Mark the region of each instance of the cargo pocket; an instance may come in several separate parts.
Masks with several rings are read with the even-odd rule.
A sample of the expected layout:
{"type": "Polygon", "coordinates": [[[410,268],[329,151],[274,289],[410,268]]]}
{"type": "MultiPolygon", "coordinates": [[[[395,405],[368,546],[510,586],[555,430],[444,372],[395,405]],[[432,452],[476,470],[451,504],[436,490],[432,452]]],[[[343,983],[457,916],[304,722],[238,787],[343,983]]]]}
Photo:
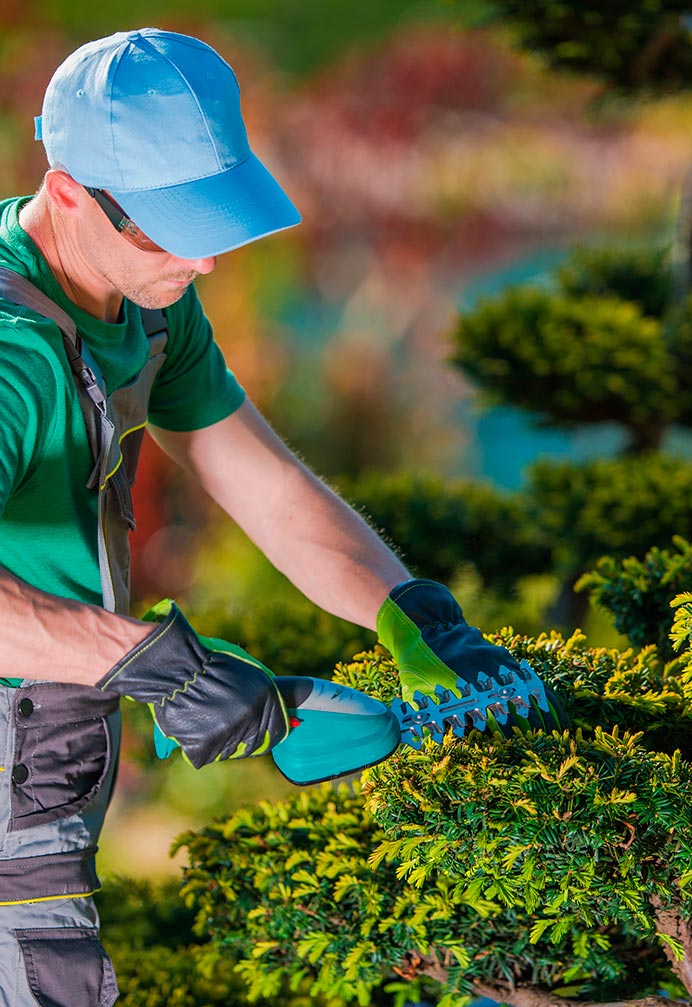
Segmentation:
{"type": "Polygon", "coordinates": [[[111,747],[107,718],[118,706],[117,697],[107,696],[95,689],[61,684],[50,684],[18,689],[14,707],[15,742],[13,764],[11,768],[11,786],[9,832],[18,831],[62,819],[82,810],[98,793],[107,774],[111,757],[111,747]]]}
{"type": "Polygon", "coordinates": [[[22,954],[29,988],[40,1007],[112,1007],[118,996],[118,988],[112,964],[100,941],[96,930],[88,928],[14,930],[22,954]]]}

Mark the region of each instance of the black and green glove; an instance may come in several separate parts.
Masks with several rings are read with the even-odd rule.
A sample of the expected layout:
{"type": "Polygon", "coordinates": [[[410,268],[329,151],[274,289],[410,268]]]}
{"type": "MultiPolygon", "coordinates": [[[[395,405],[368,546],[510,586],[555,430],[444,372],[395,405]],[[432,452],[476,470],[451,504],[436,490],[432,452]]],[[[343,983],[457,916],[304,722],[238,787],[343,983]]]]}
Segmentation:
{"type": "Polygon", "coordinates": [[[490,643],[478,629],[469,626],[451,592],[444,585],[431,581],[414,579],[394,587],[378,613],[377,628],[379,639],[391,653],[399,669],[403,700],[415,710],[432,702],[446,708],[450,715],[444,723],[461,737],[470,726],[483,730],[487,727],[497,727],[509,737],[515,725],[521,728],[563,729],[569,723],[556,695],[543,684],[526,660],[518,662],[506,648],[490,643]]]}
{"type": "Polygon", "coordinates": [[[155,607],[148,617],[161,620],[151,634],[117,663],[96,685],[103,691],[110,691],[149,706],[156,725],[162,734],[179,744],[185,758],[196,768],[215,761],[259,755],[269,751],[288,735],[289,723],[285,706],[271,672],[239,647],[226,644],[224,651],[212,649],[203,643],[174,603],[167,599],[155,607]]]}

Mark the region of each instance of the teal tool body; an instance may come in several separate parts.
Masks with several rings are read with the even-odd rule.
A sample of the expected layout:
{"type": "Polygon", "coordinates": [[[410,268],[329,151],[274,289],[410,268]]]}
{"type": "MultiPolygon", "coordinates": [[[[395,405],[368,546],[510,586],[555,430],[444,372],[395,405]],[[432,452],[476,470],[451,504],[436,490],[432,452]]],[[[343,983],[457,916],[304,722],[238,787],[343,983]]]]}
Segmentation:
{"type": "MultiPolygon", "coordinates": [[[[302,676],[276,676],[275,681],[286,706],[291,728],[287,737],[271,751],[275,764],[289,781],[298,785],[309,785],[355,773],[382,761],[394,752],[401,740],[401,729],[393,711],[381,702],[355,689],[326,680],[302,676]]],[[[154,732],[156,754],[164,760],[179,746],[174,739],[165,737],[155,723],[154,732]]]]}

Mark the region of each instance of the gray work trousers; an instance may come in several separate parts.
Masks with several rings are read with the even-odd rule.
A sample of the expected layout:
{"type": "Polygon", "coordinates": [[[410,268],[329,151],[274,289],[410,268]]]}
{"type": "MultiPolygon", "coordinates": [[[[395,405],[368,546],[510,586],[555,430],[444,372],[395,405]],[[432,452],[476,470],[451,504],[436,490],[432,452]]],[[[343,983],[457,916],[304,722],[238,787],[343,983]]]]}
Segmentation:
{"type": "Polygon", "coordinates": [[[117,984],[112,965],[98,938],[98,918],[92,897],[62,899],[0,908],[0,1007],[98,1007],[112,1007],[118,996],[117,984]]]}
{"type": "Polygon", "coordinates": [[[120,733],[118,698],[95,689],[60,683],[25,682],[17,689],[0,687],[0,1007],[112,1007],[119,995],[112,966],[98,938],[98,917],[91,894],[100,887],[94,866],[97,842],[115,780],[120,733]]]}

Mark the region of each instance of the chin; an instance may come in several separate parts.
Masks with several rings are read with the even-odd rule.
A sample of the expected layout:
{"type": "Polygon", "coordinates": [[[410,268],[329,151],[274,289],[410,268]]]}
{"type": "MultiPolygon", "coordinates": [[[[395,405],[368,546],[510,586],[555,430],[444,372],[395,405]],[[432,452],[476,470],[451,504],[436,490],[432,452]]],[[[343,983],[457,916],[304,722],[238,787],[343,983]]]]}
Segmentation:
{"type": "Polygon", "coordinates": [[[180,300],[186,292],[188,287],[178,287],[164,291],[142,290],[138,290],[125,295],[131,302],[142,308],[151,309],[162,309],[170,306],[180,300]]]}

